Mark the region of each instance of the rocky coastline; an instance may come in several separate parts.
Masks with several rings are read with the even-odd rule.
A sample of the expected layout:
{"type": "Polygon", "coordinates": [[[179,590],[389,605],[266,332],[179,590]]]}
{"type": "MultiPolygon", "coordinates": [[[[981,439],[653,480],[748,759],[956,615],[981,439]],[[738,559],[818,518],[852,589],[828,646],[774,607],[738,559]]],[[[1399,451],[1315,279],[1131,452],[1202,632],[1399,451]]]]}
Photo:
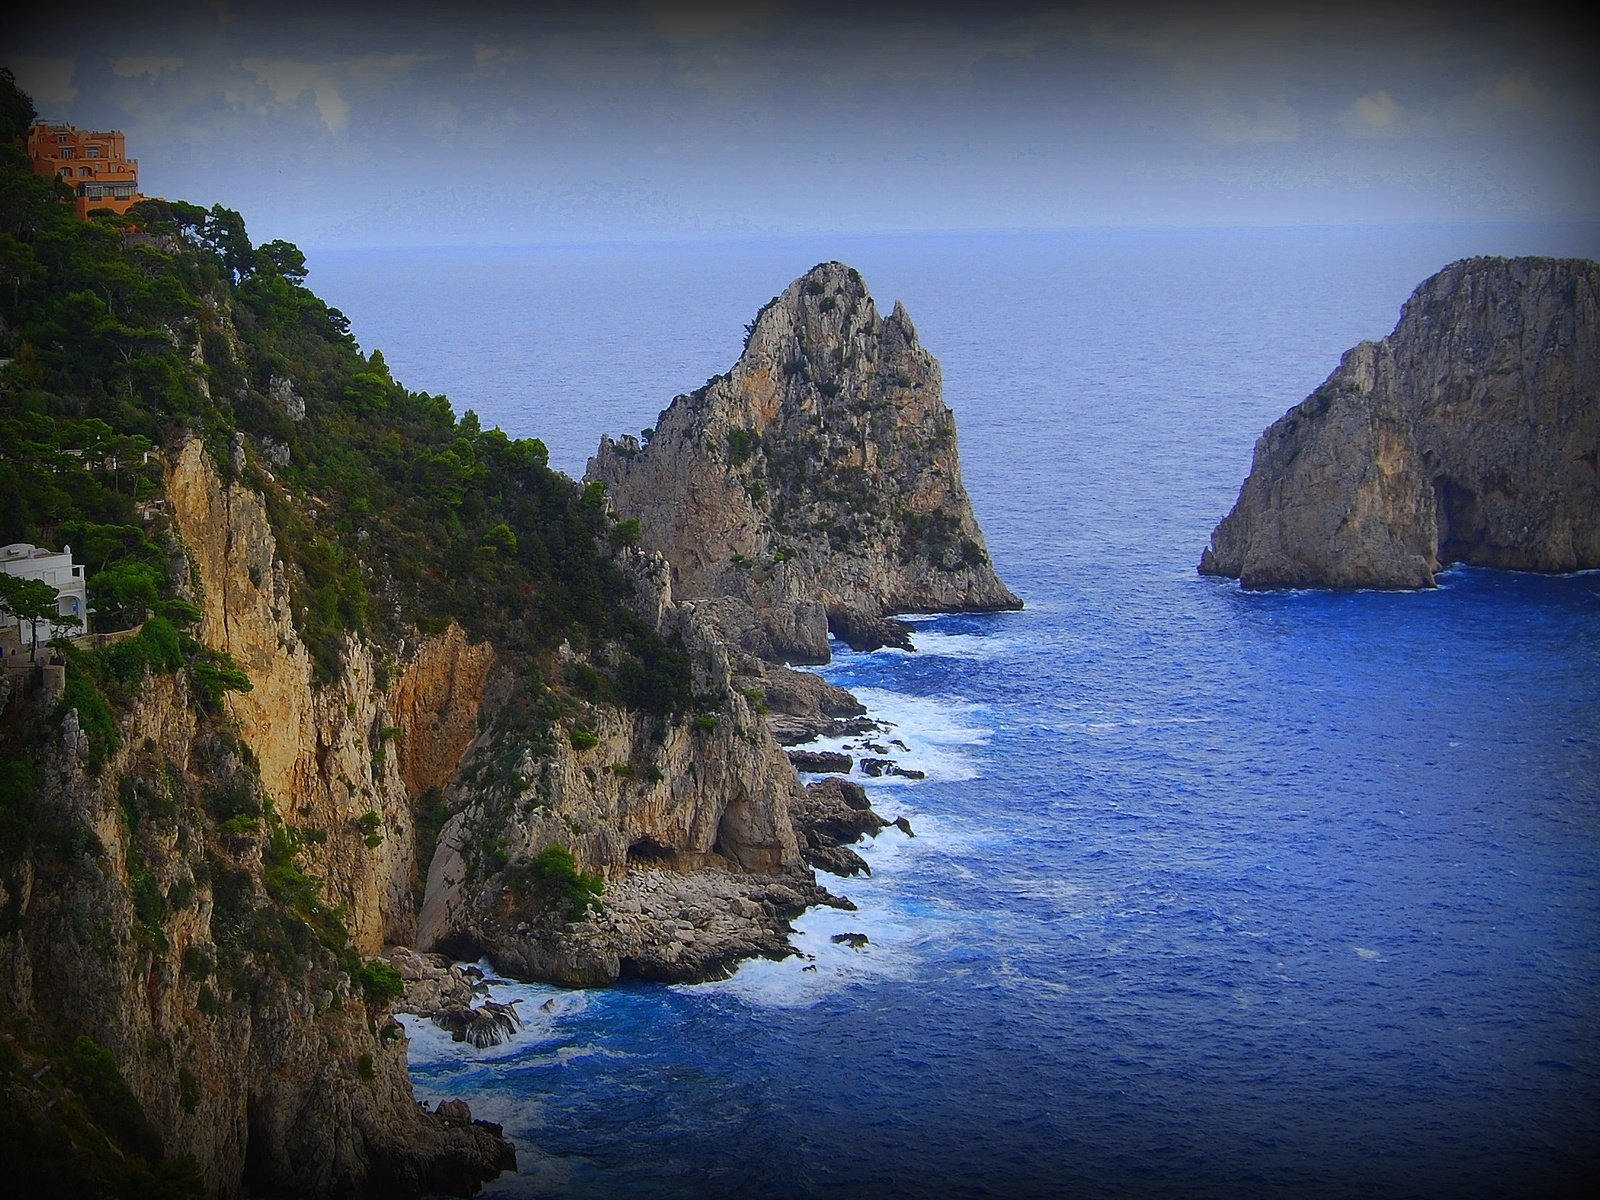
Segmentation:
{"type": "Polygon", "coordinates": [[[587,478],[612,510],[636,610],[689,657],[697,713],[677,723],[595,705],[573,708],[550,740],[521,749],[491,727],[472,743],[447,794],[454,815],[441,833],[419,909],[417,945],[464,959],[485,958],[506,977],[583,987],[635,977],[679,982],[723,978],[742,958],[787,956],[792,918],[813,905],[850,906],[816,882],[815,869],[851,877],[867,867],[848,844],[885,827],[859,786],[841,778],[801,785],[797,771],[921,775],[899,765],[885,727],[848,691],[788,664],[825,662],[830,633],[861,649],[913,645],[896,611],[1015,609],[1021,602],[996,577],[960,477],[952,414],[943,402],[937,362],[920,345],[903,307],[881,318],[857,271],[828,262],[808,271],[761,311],[733,370],[668,406],[649,440],[603,438],[587,478]],[[557,903],[538,859],[557,843],[571,852],[574,869],[604,891],[598,903],[557,903]],[[805,750],[817,737],[860,738],[852,753],[805,750]]]}

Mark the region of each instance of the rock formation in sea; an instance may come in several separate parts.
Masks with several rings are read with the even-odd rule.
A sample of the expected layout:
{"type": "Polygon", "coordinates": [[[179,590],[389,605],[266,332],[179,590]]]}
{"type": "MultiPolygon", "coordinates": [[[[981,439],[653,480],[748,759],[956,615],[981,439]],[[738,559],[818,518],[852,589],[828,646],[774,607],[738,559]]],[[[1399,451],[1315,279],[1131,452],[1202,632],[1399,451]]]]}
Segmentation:
{"type": "Polygon", "coordinates": [[[1253,588],[1313,586],[1403,588],[1433,587],[1437,572],[1452,563],[1552,572],[1600,567],[1600,481],[1595,450],[1600,444],[1600,265],[1586,260],[1474,258],[1452,264],[1417,287],[1389,337],[1353,347],[1321,386],[1262,434],[1234,509],[1216,528],[1199,566],[1200,573],[1233,577],[1253,588]]]}
{"type": "Polygon", "coordinates": [[[827,661],[829,630],[860,649],[907,644],[905,630],[885,617],[897,611],[998,610],[1022,606],[996,575],[961,479],[953,415],[943,401],[941,373],[900,304],[882,318],[859,273],[835,261],[812,268],[758,313],[737,364],[695,392],[675,398],[645,439],[603,437],[586,475],[603,483],[618,515],[638,521],[641,543],[670,562],[674,594],[708,611],[729,643],[759,659],[807,663],[827,661]]]}

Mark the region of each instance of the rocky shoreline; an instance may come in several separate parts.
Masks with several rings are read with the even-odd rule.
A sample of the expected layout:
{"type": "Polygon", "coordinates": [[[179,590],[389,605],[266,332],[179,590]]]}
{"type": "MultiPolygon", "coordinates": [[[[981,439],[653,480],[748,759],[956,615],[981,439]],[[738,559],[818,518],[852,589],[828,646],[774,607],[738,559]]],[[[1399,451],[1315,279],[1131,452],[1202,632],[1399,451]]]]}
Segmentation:
{"type": "MultiPolygon", "coordinates": [[[[809,908],[823,906],[852,911],[855,904],[818,883],[812,871],[848,878],[872,873],[853,845],[890,827],[915,836],[904,816],[890,822],[874,810],[865,788],[845,776],[857,763],[850,753],[792,748],[788,760],[794,770],[827,774],[795,789],[787,810],[803,865],[777,875],[739,870],[735,864],[719,863],[691,870],[639,865],[607,883],[599,903],[577,920],[552,920],[527,910],[496,930],[489,945],[445,943],[436,954],[392,946],[387,959],[407,984],[398,1010],[431,1019],[458,1040],[481,1046],[510,1039],[521,1027],[521,1014],[486,999],[487,986],[478,967],[450,958],[485,955],[497,972],[511,978],[577,987],[605,986],[626,978],[693,984],[727,978],[742,960],[760,957],[779,960],[795,955],[792,921],[809,908]]],[[[848,691],[805,671],[748,661],[739,683],[762,684],[776,706],[762,715],[779,740],[805,743],[842,734],[864,734],[858,747],[882,755],[907,750],[905,742],[890,737],[893,726],[867,716],[865,706],[848,691]]],[[[883,757],[862,756],[858,762],[864,774],[921,778],[923,773],[883,757]]]]}

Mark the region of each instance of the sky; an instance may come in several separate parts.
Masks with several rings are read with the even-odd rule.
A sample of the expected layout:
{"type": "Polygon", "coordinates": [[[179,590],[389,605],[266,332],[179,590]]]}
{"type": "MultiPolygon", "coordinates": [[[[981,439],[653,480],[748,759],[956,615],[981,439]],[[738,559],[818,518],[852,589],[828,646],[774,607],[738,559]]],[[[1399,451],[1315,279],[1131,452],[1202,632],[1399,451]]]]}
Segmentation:
{"type": "Polygon", "coordinates": [[[9,17],[0,55],[45,118],[125,132],[146,193],[240,209],[258,242],[278,236],[307,247],[534,244],[838,233],[1506,221],[1600,221],[1600,83],[1592,39],[1535,4],[1192,4],[1102,0],[1071,4],[714,3],[550,4],[220,0],[84,1],[9,17]]]}

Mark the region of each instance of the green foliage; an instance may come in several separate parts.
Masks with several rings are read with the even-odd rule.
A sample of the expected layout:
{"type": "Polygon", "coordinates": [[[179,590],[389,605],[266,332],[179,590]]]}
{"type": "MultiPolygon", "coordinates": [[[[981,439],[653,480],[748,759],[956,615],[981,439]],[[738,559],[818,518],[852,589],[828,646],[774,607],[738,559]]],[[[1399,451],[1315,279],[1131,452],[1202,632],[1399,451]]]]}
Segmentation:
{"type": "Polygon", "coordinates": [[[591,908],[599,909],[599,897],[604,893],[604,881],[600,875],[580,870],[570,850],[561,844],[551,843],[531,859],[520,862],[514,870],[513,886],[529,886],[536,895],[562,910],[568,921],[581,921],[591,908]]]}
{"type": "Polygon", "coordinates": [[[729,462],[734,467],[741,466],[751,458],[759,443],[756,435],[748,429],[735,428],[728,431],[726,438],[729,462]]]}
{"type": "Polygon", "coordinates": [[[595,732],[583,726],[574,724],[568,735],[573,748],[580,751],[589,749],[598,745],[599,739],[595,732]]]}
{"type": "Polygon", "coordinates": [[[695,730],[702,732],[709,732],[716,729],[718,722],[715,714],[701,713],[694,716],[693,723],[695,730]]]}
{"type": "Polygon", "coordinates": [[[138,622],[159,599],[164,581],[160,571],[148,563],[136,561],[123,561],[89,577],[87,581],[91,609],[96,615],[101,630],[128,627],[138,622]]]}
{"type": "Polygon", "coordinates": [[[362,831],[364,844],[370,849],[378,847],[384,839],[383,824],[380,814],[374,810],[366,810],[357,821],[358,828],[362,831]]]}
{"type": "Polygon", "coordinates": [[[68,646],[60,646],[60,651],[66,656],[66,679],[64,693],[56,711],[57,719],[64,718],[68,711],[76,710],[80,728],[87,740],[89,749],[88,766],[91,773],[98,773],[107,755],[116,749],[120,742],[116,722],[106,698],[95,681],[91,656],[68,646]]]}
{"type": "Polygon", "coordinates": [[[608,538],[612,545],[618,548],[627,548],[639,545],[642,535],[639,517],[627,517],[615,523],[608,533],[608,538]]]}
{"type": "Polygon", "coordinates": [[[381,1009],[400,997],[404,990],[404,981],[400,973],[387,963],[376,959],[362,961],[356,972],[355,978],[368,1005],[375,1009],[381,1009]]]}
{"type": "Polygon", "coordinates": [[[185,949],[182,961],[184,975],[198,981],[203,981],[210,977],[213,967],[213,959],[202,947],[191,945],[185,949]]]}
{"type": "Polygon", "coordinates": [[[125,1151],[153,1163],[159,1162],[163,1155],[161,1139],[146,1117],[142,1107],[123,1078],[110,1051],[87,1036],[79,1036],[71,1046],[66,1067],[91,1116],[125,1151]]]}
{"type": "Polygon", "coordinates": [[[25,851],[31,843],[36,823],[38,773],[31,753],[12,757],[0,757],[0,862],[13,861],[25,851]]]}
{"type": "Polygon", "coordinates": [[[360,1078],[365,1081],[370,1081],[376,1078],[375,1061],[370,1052],[363,1052],[358,1059],[358,1073],[360,1078]]]}

